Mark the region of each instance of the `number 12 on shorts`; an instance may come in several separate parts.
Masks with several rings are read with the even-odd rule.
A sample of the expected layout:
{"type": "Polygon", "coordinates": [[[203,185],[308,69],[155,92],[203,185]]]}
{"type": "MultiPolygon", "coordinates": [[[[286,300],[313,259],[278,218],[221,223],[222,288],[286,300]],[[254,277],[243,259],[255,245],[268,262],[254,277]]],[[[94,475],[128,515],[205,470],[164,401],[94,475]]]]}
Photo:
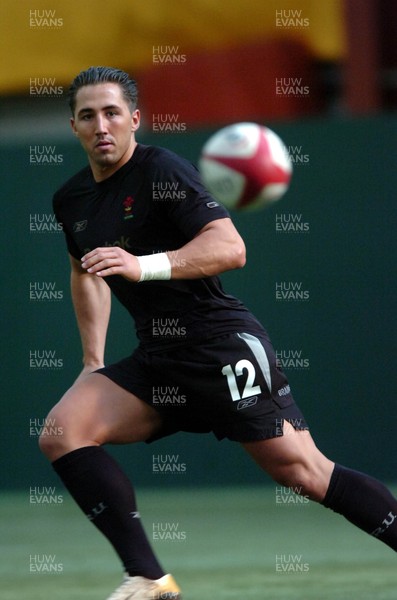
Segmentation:
{"type": "Polygon", "coordinates": [[[228,385],[232,400],[236,401],[250,397],[261,393],[261,389],[259,385],[254,385],[256,374],[254,365],[248,359],[242,359],[236,363],[234,372],[230,363],[222,368],[222,374],[226,376],[228,385]],[[239,377],[244,374],[244,371],[247,371],[247,377],[242,395],[241,396],[237,385],[237,381],[236,377],[239,377]]]}

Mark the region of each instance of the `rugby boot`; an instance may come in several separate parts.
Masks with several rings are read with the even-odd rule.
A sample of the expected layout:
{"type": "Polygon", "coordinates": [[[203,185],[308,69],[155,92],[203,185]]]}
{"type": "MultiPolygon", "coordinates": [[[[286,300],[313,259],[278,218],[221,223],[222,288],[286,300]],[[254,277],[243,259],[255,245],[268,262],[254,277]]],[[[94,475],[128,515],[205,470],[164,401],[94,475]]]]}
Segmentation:
{"type": "Polygon", "coordinates": [[[141,576],[130,576],[126,575],[123,582],[107,600],[181,600],[181,591],[173,578],[169,573],[156,580],[150,580],[141,576]]]}

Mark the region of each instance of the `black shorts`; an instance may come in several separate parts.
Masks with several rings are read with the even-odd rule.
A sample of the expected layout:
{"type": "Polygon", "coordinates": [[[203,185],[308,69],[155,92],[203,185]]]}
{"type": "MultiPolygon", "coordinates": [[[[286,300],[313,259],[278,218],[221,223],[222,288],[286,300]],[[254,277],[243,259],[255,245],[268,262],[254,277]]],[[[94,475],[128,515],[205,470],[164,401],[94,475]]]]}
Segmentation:
{"type": "Polygon", "coordinates": [[[281,369],[277,366],[275,352],[267,335],[264,330],[260,336],[247,333],[236,333],[228,334],[190,346],[175,348],[163,352],[149,353],[140,347],[129,357],[98,371],[154,408],[163,416],[163,428],[149,442],[180,431],[199,433],[213,432],[219,440],[225,438],[240,442],[263,440],[283,435],[282,427],[284,418],[297,429],[308,429],[306,421],[293,399],[287,379],[281,369]]]}

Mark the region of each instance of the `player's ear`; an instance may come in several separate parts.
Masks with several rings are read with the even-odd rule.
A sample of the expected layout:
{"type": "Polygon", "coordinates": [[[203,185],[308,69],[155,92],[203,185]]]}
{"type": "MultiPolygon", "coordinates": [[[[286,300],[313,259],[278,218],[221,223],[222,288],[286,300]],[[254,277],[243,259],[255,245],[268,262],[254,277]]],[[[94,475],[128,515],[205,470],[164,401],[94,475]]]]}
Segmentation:
{"type": "Polygon", "coordinates": [[[78,133],[76,129],[75,122],[74,118],[72,117],[71,116],[70,121],[71,127],[75,135],[78,136],[78,133]]]}
{"type": "Polygon", "coordinates": [[[136,109],[132,112],[131,117],[131,131],[134,132],[138,130],[140,125],[140,111],[137,109],[136,109]]]}

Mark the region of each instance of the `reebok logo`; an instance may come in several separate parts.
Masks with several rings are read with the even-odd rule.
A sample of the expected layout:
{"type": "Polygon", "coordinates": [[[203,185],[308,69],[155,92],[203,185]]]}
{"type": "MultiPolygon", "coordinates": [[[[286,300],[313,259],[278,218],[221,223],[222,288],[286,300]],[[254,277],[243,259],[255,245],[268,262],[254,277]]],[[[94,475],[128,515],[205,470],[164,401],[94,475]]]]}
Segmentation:
{"type": "Polygon", "coordinates": [[[78,221],[74,223],[73,228],[73,232],[78,233],[85,230],[87,226],[88,221],[86,220],[82,220],[84,221],[78,221]]]}
{"type": "Polygon", "coordinates": [[[252,406],[256,405],[258,399],[257,396],[256,396],[245,399],[244,399],[238,402],[237,406],[237,410],[242,410],[252,406]]]}

